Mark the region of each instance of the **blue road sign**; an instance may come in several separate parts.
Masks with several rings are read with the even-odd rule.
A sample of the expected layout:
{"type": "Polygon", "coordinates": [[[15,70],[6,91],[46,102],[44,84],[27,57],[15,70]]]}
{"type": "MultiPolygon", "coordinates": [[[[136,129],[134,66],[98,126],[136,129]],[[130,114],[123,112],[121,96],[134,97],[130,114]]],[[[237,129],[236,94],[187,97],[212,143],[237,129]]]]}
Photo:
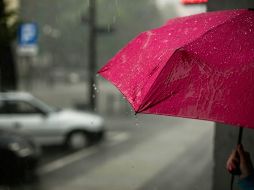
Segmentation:
{"type": "Polygon", "coordinates": [[[21,46],[33,45],[37,45],[38,33],[38,27],[36,23],[25,23],[20,25],[18,35],[18,44],[21,46]]]}

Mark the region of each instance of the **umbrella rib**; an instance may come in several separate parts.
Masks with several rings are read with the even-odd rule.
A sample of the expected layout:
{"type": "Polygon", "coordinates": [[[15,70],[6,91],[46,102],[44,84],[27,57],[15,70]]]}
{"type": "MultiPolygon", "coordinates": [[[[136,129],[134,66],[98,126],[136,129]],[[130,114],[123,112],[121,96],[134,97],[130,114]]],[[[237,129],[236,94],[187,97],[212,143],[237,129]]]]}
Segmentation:
{"type": "MultiPolygon", "coordinates": [[[[159,102],[152,104],[148,105],[146,108],[146,106],[142,106],[148,104],[145,102],[139,106],[138,110],[136,112],[138,113],[144,111],[149,108],[153,106],[162,101],[159,101],[159,102]],[[151,106],[149,105],[153,105],[151,106]]],[[[151,92],[156,83],[158,79],[158,78],[157,76],[156,80],[154,80],[150,88],[146,94],[143,99],[145,101],[150,95],[151,97],[151,92]]],[[[179,50],[182,50],[182,48],[177,48],[170,57],[169,59],[163,67],[159,73],[158,76],[160,76],[160,74],[164,71],[165,67],[165,66],[170,59],[172,59],[172,58],[175,54],[179,52],[179,50]]],[[[170,96],[165,97],[167,98],[170,96]]],[[[173,95],[172,93],[171,96],[173,95]]]]}
{"type": "MultiPolygon", "coordinates": [[[[159,73],[158,75],[159,77],[164,70],[165,68],[165,66],[173,56],[175,54],[180,51],[184,50],[184,46],[185,47],[194,42],[208,33],[213,30],[225,24],[226,23],[231,21],[231,20],[236,18],[244,14],[245,12],[242,13],[237,15],[236,15],[230,18],[219,24],[208,30],[198,37],[187,43],[183,46],[176,48],[172,54],[171,55],[169,59],[164,65],[160,72],[159,73]]],[[[141,104],[137,110],[136,113],[142,112],[155,105],[162,101],[160,101],[154,104],[152,104],[148,105],[147,107],[143,105],[146,105],[146,103],[141,104]],[[151,106],[149,105],[153,105],[151,106]]],[[[150,96],[151,96],[151,92],[156,83],[157,83],[158,77],[153,82],[153,83],[147,93],[144,97],[143,100],[145,101],[149,95],[150,96]]]]}
{"type": "Polygon", "coordinates": [[[138,110],[137,113],[143,112],[148,109],[162,102],[166,99],[168,99],[168,98],[173,96],[174,95],[178,93],[176,92],[174,92],[172,93],[159,101],[154,103],[155,104],[150,104],[146,107],[143,107],[143,109],[138,110]]]}

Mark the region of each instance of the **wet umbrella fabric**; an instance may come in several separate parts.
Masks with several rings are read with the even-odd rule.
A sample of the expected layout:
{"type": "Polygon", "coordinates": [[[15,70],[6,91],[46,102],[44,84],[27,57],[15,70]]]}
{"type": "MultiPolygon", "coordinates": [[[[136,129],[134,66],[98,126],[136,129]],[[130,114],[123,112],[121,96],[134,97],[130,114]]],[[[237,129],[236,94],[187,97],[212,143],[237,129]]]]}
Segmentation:
{"type": "Polygon", "coordinates": [[[113,83],[124,95],[137,113],[146,113],[175,116],[214,121],[251,128],[254,128],[253,112],[254,106],[254,11],[246,10],[230,10],[224,11],[204,13],[186,17],[181,17],[170,20],[162,27],[147,31],[142,33],[130,42],[111,59],[98,73],[113,83]]]}

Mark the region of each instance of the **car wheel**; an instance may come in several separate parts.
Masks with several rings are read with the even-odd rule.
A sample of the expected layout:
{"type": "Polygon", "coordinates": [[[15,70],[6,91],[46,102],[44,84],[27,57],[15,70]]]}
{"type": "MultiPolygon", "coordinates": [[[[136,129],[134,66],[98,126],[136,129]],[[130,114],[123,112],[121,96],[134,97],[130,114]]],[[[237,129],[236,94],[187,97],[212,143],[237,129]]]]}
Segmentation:
{"type": "Polygon", "coordinates": [[[77,150],[87,147],[89,143],[89,140],[86,133],[82,131],[77,131],[70,133],[67,138],[66,143],[66,144],[68,148],[68,149],[73,150],[77,150]]]}

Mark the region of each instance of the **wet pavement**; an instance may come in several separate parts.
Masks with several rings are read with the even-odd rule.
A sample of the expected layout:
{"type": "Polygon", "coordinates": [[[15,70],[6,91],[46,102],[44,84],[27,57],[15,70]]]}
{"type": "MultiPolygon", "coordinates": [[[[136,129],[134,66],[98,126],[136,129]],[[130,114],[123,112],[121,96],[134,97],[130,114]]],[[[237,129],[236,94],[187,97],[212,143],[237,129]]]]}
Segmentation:
{"type": "Polygon", "coordinates": [[[147,115],[141,115],[137,117],[106,117],[108,130],[107,137],[103,143],[75,152],[69,152],[65,151],[59,147],[45,149],[41,164],[38,170],[38,179],[32,183],[13,187],[3,187],[0,189],[31,190],[65,190],[70,189],[81,190],[120,190],[165,190],[171,189],[173,190],[194,189],[210,190],[213,164],[212,160],[213,138],[213,123],[202,121],[147,115]]]}

